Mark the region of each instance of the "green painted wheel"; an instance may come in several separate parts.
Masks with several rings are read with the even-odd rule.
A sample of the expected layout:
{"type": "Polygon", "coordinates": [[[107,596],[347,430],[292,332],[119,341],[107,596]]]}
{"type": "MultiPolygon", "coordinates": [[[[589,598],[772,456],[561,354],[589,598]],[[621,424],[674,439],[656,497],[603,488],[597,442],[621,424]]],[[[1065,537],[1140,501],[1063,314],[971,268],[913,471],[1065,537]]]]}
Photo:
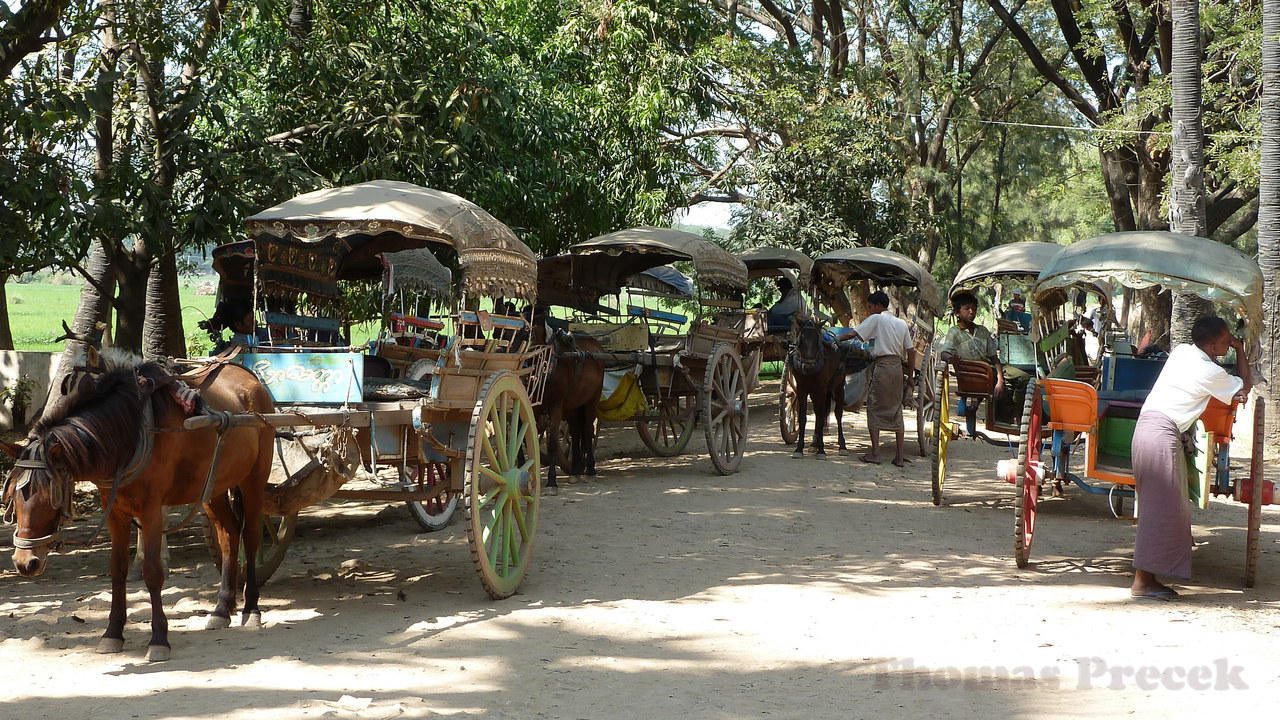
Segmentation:
{"type": "Polygon", "coordinates": [[[471,435],[466,462],[467,481],[465,493],[468,538],[475,567],[486,592],[494,599],[506,598],[516,592],[528,568],[534,543],[540,506],[540,478],[541,466],[537,428],[531,404],[523,384],[515,374],[503,372],[490,377],[482,387],[471,420],[471,435]]]}

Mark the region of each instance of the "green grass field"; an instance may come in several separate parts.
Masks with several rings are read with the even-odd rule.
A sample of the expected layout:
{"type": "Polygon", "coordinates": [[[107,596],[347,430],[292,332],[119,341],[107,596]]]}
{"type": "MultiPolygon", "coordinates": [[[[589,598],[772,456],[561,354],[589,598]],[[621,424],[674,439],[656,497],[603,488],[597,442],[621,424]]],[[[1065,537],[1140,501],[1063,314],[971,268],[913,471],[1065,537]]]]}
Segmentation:
{"type": "MultiPolygon", "coordinates": [[[[61,344],[52,342],[62,333],[61,321],[70,322],[74,317],[79,301],[81,288],[80,284],[12,283],[6,284],[7,308],[16,351],[61,351],[61,344]]],[[[182,282],[183,325],[189,345],[193,339],[200,340],[207,346],[209,341],[196,326],[197,322],[206,318],[213,312],[215,298],[211,295],[196,295],[196,288],[207,279],[193,278],[182,282]]]]}

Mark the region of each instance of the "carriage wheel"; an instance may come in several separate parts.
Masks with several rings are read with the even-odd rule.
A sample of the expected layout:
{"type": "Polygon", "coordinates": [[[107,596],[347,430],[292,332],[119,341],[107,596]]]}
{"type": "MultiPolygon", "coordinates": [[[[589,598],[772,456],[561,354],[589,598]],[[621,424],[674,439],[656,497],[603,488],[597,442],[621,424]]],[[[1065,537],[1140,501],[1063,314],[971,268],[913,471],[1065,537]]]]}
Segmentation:
{"type": "Polygon", "coordinates": [[[951,439],[950,400],[948,384],[948,372],[945,367],[935,372],[935,389],[932,394],[931,403],[934,417],[932,430],[933,440],[931,444],[932,473],[931,477],[932,501],[935,506],[941,505],[943,496],[948,448],[951,439]]]}
{"type": "Polygon", "coordinates": [[[1252,479],[1252,491],[1248,507],[1248,519],[1246,539],[1246,556],[1244,586],[1251,588],[1255,585],[1260,546],[1260,537],[1261,513],[1264,484],[1264,475],[1263,448],[1265,444],[1265,400],[1259,396],[1255,402],[1253,425],[1254,431],[1251,452],[1250,475],[1252,479]]]}
{"type": "Polygon", "coordinates": [[[784,363],[784,368],[779,391],[779,421],[781,436],[783,443],[789,446],[794,446],[798,440],[799,424],[797,391],[794,378],[789,368],[784,363]]]}
{"type": "Polygon", "coordinates": [[[704,430],[710,456],[716,471],[723,475],[732,474],[738,470],[746,446],[748,423],[748,393],[747,382],[738,352],[730,345],[721,342],[713,351],[707,366],[703,389],[705,419],[704,430]]]}
{"type": "Polygon", "coordinates": [[[937,409],[933,384],[929,382],[927,374],[921,371],[917,382],[918,388],[918,398],[916,412],[917,438],[921,457],[931,456],[936,439],[937,409]]]}
{"type": "Polygon", "coordinates": [[[697,409],[693,396],[685,395],[670,395],[660,399],[656,405],[656,410],[661,419],[655,421],[641,420],[636,422],[637,431],[643,444],[656,455],[663,457],[673,457],[682,453],[691,439],[695,424],[697,409]]]}
{"type": "MultiPolygon", "coordinates": [[[[453,493],[445,492],[428,500],[407,500],[406,504],[410,514],[424,532],[432,532],[442,529],[449,524],[457,508],[458,496],[453,493]]],[[[414,489],[428,489],[436,487],[441,483],[448,484],[450,480],[449,465],[443,462],[424,462],[410,470],[409,482],[414,489]]]]}
{"type": "Polygon", "coordinates": [[[540,505],[540,456],[536,423],[526,390],[518,377],[508,371],[491,376],[482,386],[472,417],[467,459],[466,510],[468,536],[473,560],[482,584],[491,598],[500,599],[514,594],[528,568],[536,530],[540,505]]]}
{"type": "MultiPolygon", "coordinates": [[[[285,516],[262,514],[259,519],[262,526],[262,539],[255,563],[255,575],[258,587],[262,587],[280,566],[286,554],[287,549],[295,537],[297,524],[297,512],[285,516]]],[[[205,540],[218,571],[222,569],[222,559],[215,529],[212,520],[205,513],[203,527],[205,540]]],[[[239,554],[242,569],[245,560],[242,547],[239,554]]],[[[241,571],[239,583],[243,584],[245,576],[241,571]]]]}
{"type": "Polygon", "coordinates": [[[1018,567],[1025,567],[1028,563],[1034,533],[1039,491],[1038,482],[1030,476],[1031,462],[1040,460],[1043,445],[1040,437],[1043,415],[1043,404],[1041,400],[1041,390],[1034,378],[1028,385],[1022,416],[1016,472],[1015,523],[1014,527],[1015,545],[1015,559],[1018,567]]]}

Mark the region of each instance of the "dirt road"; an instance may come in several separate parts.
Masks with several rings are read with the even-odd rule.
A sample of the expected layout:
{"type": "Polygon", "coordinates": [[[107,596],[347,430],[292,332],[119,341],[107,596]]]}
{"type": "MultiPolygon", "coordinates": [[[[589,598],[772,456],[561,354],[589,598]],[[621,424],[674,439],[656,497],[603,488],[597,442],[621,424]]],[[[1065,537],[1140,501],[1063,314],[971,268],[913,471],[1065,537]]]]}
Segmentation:
{"type": "Polygon", "coordinates": [[[1196,514],[1196,577],[1176,603],[1127,599],[1133,525],[1109,518],[1105,500],[1076,494],[1042,505],[1032,567],[1019,572],[1012,562],[1012,491],[992,478],[1000,449],[958,442],[946,507],[930,505],[927,460],[899,468],[861,464],[855,456],[867,441],[861,415],[846,419],[856,452],[848,457],[793,460],[776,438],[776,411],[763,391],[752,408],[752,445],[739,475],[717,477],[696,437],[687,456],[662,461],[636,450],[630,429],[611,429],[598,476],[545,498],[533,567],[519,595],[497,603],[486,598],[470,564],[460,517],[444,533],[420,534],[403,507],[351,504],[315,508],[304,516],[290,556],[264,592],[264,629],[201,630],[217,579],[197,533],[176,543],[168,586],[173,660],[151,665],[142,661],[149,617],[142,590],[134,591],[124,655],[95,655],[107,608],[105,548],[55,557],[46,576],[23,580],[7,567],[0,579],[0,716],[28,720],[139,718],[370,718],[454,716],[496,718],[912,718],[1199,717],[1270,711],[1280,697],[1280,556],[1276,509],[1265,514],[1259,587],[1242,592],[1245,508],[1225,501],[1196,514]]]}

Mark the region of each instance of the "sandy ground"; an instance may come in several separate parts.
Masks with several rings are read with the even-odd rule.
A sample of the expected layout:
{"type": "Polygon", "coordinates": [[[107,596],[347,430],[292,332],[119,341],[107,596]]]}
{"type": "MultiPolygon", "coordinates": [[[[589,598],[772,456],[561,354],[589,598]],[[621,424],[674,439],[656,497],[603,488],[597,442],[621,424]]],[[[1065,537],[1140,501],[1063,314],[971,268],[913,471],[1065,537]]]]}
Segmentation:
{"type": "MultiPolygon", "coordinates": [[[[134,592],[124,654],[95,655],[107,608],[105,548],[55,557],[46,576],[26,581],[7,568],[0,580],[0,716],[25,720],[95,718],[371,718],[455,716],[497,718],[914,718],[1199,717],[1263,710],[1280,701],[1280,510],[1266,511],[1259,587],[1242,591],[1245,507],[1224,501],[1196,514],[1196,577],[1178,603],[1127,599],[1133,525],[1110,518],[1104,500],[1075,492],[1042,505],[1032,567],[1019,572],[1012,560],[1012,488],[992,480],[1000,449],[961,441],[954,448],[947,506],[930,505],[927,460],[899,468],[861,464],[855,457],[793,460],[778,439],[768,388],[754,398],[751,448],[739,475],[714,476],[698,433],[684,457],[660,461],[643,454],[628,427],[612,428],[602,442],[601,475],[545,498],[533,567],[518,596],[497,603],[486,598],[470,564],[461,514],[445,532],[421,535],[403,507],[367,504],[326,505],[306,512],[288,559],[264,591],[264,629],[201,630],[217,580],[198,532],[176,540],[167,597],[174,659],[151,665],[143,660],[149,614],[141,591],[134,592]],[[349,573],[340,567],[353,558],[367,563],[349,573]]],[[[845,419],[856,452],[867,445],[861,416],[845,419]]]]}

